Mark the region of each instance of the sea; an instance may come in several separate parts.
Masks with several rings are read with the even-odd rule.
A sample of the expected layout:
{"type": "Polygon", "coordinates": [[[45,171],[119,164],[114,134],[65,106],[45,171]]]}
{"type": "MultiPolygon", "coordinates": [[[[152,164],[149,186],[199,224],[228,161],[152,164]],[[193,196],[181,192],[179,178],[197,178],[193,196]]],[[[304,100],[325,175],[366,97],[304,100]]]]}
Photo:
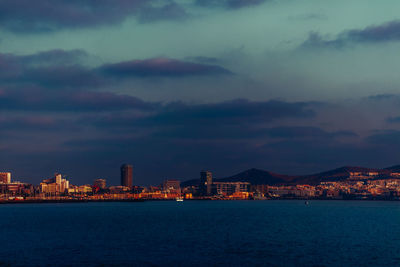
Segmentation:
{"type": "Polygon", "coordinates": [[[376,201],[320,201],[275,200],[271,201],[154,201],[123,203],[77,203],[0,205],[0,266],[400,266],[400,202],[376,201]]]}

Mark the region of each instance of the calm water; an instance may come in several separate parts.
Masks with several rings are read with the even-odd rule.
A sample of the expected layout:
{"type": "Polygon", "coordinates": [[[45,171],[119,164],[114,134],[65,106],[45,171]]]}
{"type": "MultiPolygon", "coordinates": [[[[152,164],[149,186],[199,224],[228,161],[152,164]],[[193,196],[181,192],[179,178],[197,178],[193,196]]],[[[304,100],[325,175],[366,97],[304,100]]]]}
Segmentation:
{"type": "Polygon", "coordinates": [[[193,201],[177,202],[51,204],[7,205],[0,206],[0,266],[162,266],[219,266],[223,265],[230,266],[248,265],[255,266],[367,266],[400,265],[400,202],[375,202],[311,201],[309,205],[304,205],[304,201],[193,201]]]}

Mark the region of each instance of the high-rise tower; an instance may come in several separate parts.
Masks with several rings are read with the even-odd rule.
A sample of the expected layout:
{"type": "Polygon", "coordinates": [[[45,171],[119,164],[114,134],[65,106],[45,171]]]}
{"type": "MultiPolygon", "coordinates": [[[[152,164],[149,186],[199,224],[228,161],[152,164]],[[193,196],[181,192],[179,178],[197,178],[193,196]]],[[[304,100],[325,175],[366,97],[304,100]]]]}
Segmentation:
{"type": "Polygon", "coordinates": [[[199,191],[200,195],[204,196],[208,196],[212,194],[212,173],[209,171],[201,171],[200,174],[200,182],[199,191]]]}
{"type": "Polygon", "coordinates": [[[124,186],[129,187],[131,190],[133,187],[133,167],[132,165],[124,164],[121,167],[121,185],[124,186]]]}

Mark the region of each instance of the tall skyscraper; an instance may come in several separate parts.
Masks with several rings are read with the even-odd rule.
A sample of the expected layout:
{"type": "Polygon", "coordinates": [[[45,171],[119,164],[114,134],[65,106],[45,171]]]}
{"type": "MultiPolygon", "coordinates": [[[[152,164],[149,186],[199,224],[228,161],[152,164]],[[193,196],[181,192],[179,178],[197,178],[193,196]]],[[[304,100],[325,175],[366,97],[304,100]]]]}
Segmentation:
{"type": "Polygon", "coordinates": [[[212,173],[209,171],[201,171],[200,174],[200,180],[199,191],[200,195],[204,196],[208,196],[212,194],[212,173]]]}
{"type": "Polygon", "coordinates": [[[124,186],[129,187],[131,190],[133,187],[133,167],[132,165],[124,164],[121,167],[121,185],[124,186]]]}

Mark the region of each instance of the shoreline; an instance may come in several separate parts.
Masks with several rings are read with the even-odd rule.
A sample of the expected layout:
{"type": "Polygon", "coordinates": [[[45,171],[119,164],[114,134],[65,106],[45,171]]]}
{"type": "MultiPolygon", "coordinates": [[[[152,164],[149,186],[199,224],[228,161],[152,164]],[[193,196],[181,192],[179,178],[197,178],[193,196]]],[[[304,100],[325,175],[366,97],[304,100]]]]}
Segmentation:
{"type": "MultiPolygon", "coordinates": [[[[169,201],[177,201],[174,199],[117,199],[113,200],[109,199],[105,200],[89,200],[91,199],[83,200],[79,199],[63,200],[48,200],[45,199],[41,200],[0,200],[0,205],[25,204],[44,204],[81,203],[111,203],[124,202],[128,203],[136,202],[138,203],[152,201],[150,202],[169,201]]],[[[303,201],[307,202],[312,201],[361,201],[398,202],[400,201],[400,199],[327,199],[323,198],[309,199],[284,198],[280,199],[188,199],[184,201],[258,201],[256,202],[265,201],[303,201]]]]}
{"type": "Polygon", "coordinates": [[[147,200],[138,199],[134,199],[116,200],[78,200],[80,199],[74,200],[48,200],[45,199],[41,200],[0,200],[0,205],[15,204],[41,204],[62,203],[80,203],[101,202],[143,202],[147,200]]]}

